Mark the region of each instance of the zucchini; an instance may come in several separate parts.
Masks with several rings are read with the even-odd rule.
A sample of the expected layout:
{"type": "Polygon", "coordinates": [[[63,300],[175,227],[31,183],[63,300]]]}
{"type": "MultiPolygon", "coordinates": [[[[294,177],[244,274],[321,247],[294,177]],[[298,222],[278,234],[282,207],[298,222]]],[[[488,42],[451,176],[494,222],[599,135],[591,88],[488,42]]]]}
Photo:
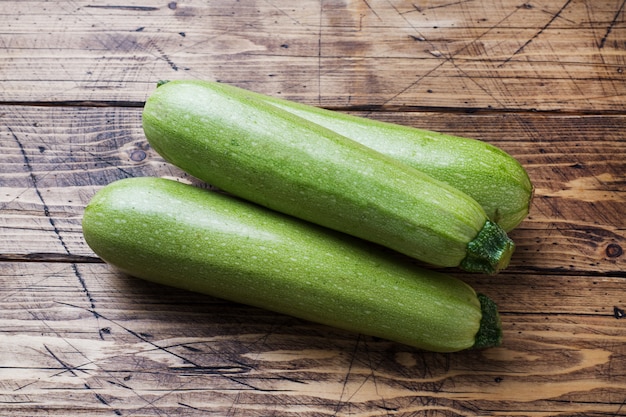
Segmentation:
{"type": "Polygon", "coordinates": [[[99,190],[86,207],[82,221],[84,237],[91,249],[106,262],[135,277],[277,312],[355,332],[378,337],[432,351],[446,352],[499,345],[502,335],[497,307],[488,297],[476,294],[472,288],[460,280],[441,273],[417,268],[406,258],[386,252],[374,245],[259,206],[232,196],[161,178],[142,177],[118,180],[99,190]]]}
{"type": "Polygon", "coordinates": [[[460,267],[468,271],[492,274],[507,266],[515,246],[503,230],[489,219],[480,205],[466,194],[417,170],[332,131],[265,102],[250,99],[221,84],[196,81],[172,81],[162,85],[148,98],[143,111],[143,128],[150,145],[168,161],[194,176],[234,195],[290,215],[379,244],[433,265],[445,267],[460,267]]]}
{"type": "Polygon", "coordinates": [[[525,169],[517,160],[499,148],[479,140],[466,138],[369,119],[298,103],[253,92],[224,84],[231,94],[264,101],[329,129],[426,173],[432,177],[447,183],[471,196],[481,205],[490,219],[498,224],[507,232],[518,226],[528,215],[533,194],[533,186],[525,169]]]}

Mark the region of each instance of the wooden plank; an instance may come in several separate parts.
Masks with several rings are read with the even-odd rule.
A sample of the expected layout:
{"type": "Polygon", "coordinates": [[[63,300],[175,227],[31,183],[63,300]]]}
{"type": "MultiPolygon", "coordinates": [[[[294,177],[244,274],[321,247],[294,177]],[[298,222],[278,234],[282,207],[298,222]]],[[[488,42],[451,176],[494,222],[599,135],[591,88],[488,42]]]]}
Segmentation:
{"type": "MultiPolygon", "coordinates": [[[[532,114],[464,114],[391,112],[369,114],[378,119],[483,139],[509,152],[527,168],[537,190],[530,216],[511,236],[519,246],[510,267],[517,271],[542,271],[546,273],[569,271],[624,275],[626,258],[623,254],[626,238],[624,225],[626,194],[626,148],[620,134],[626,124],[625,116],[584,116],[556,117],[532,114]]],[[[5,238],[0,243],[0,252],[7,259],[18,259],[30,254],[52,253],[57,255],[94,256],[83,241],[80,226],[82,210],[97,189],[117,179],[133,176],[167,176],[201,184],[165,162],[148,145],[141,129],[140,108],[87,108],[7,106],[0,109],[3,125],[0,137],[0,181],[2,188],[0,199],[0,232],[5,238]]]]}
{"type": "Polygon", "coordinates": [[[0,3],[0,192],[0,414],[15,416],[119,415],[338,416],[626,416],[625,343],[626,296],[623,290],[626,238],[626,111],[624,2],[616,0],[580,1],[419,1],[375,0],[343,2],[305,0],[173,1],[110,0],[106,2],[26,0],[0,3]],[[503,347],[445,355],[424,352],[383,340],[357,335],[262,310],[144,282],[118,273],[94,257],[81,236],[80,221],[84,206],[99,188],[119,178],[148,175],[177,178],[207,187],[163,161],[148,145],[141,130],[140,109],[158,79],[217,79],[261,92],[383,120],[486,140],[514,155],[528,170],[537,190],[530,217],[511,235],[519,246],[510,268],[494,277],[449,271],[499,303],[505,335],[503,347]]]}
{"type": "Polygon", "coordinates": [[[528,3],[506,0],[495,3],[485,0],[423,3],[376,0],[321,4],[317,0],[263,2],[251,0],[239,1],[235,10],[230,2],[141,2],[136,0],[98,5],[82,0],[65,4],[40,1],[3,2],[0,6],[0,15],[5,16],[7,30],[0,34],[0,77],[3,81],[0,102],[97,101],[142,102],[158,80],[184,78],[220,80],[323,106],[412,106],[520,110],[624,112],[626,54],[622,47],[626,35],[619,1],[567,2],[561,4],[545,1],[528,3]]]}
{"type": "Polygon", "coordinates": [[[596,278],[525,275],[506,280],[469,275],[461,276],[478,290],[490,294],[500,305],[505,335],[502,347],[451,354],[429,353],[375,338],[365,337],[249,307],[151,284],[116,273],[104,264],[0,262],[0,340],[4,350],[0,358],[0,408],[14,416],[32,415],[34,408],[49,415],[204,415],[368,415],[466,415],[479,416],[622,415],[626,390],[624,355],[626,351],[625,321],[616,319],[612,307],[626,307],[621,278],[596,278]]]}

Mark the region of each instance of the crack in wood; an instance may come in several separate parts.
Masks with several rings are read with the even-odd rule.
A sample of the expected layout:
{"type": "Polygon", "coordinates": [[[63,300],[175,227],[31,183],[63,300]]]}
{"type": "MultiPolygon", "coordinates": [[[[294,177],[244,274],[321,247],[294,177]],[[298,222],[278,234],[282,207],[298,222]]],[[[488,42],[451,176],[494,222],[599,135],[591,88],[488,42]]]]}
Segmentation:
{"type": "Polygon", "coordinates": [[[119,100],[60,100],[56,101],[36,100],[2,100],[0,102],[0,106],[22,106],[45,107],[118,107],[143,108],[146,101],[119,100]]]}
{"type": "Polygon", "coordinates": [[[45,252],[29,252],[31,253],[22,254],[0,253],[0,262],[37,262],[60,263],[105,263],[101,258],[94,256],[69,254],[65,253],[45,252]]]}

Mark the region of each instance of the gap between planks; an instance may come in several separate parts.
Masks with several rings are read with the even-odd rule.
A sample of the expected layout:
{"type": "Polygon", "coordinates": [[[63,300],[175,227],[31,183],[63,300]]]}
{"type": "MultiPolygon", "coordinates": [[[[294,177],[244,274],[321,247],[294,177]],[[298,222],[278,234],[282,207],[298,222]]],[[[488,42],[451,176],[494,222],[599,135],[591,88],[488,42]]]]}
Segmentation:
{"type": "MultiPolygon", "coordinates": [[[[592,115],[601,116],[626,116],[626,111],[620,110],[599,110],[579,111],[552,109],[545,110],[530,108],[513,108],[467,107],[425,106],[368,105],[328,106],[311,106],[339,112],[359,112],[382,113],[390,112],[423,113],[481,114],[535,114],[561,116],[588,116],[592,115]]],[[[146,101],[132,101],[106,100],[100,101],[86,100],[36,101],[0,101],[0,106],[48,107],[63,107],[126,108],[143,108],[146,101]]]]}

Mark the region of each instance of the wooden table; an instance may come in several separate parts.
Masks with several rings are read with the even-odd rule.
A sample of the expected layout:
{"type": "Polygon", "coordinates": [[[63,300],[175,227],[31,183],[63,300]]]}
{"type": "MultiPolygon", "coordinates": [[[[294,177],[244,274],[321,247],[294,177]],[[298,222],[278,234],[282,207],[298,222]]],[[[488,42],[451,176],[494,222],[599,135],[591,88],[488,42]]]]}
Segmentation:
{"type": "Polygon", "coordinates": [[[207,416],[626,416],[626,77],[626,2],[618,0],[500,1],[301,0],[59,1],[0,1],[0,335],[0,414],[14,416],[207,416]],[[495,144],[517,158],[527,169],[537,190],[530,217],[510,234],[519,246],[507,271],[494,277],[449,271],[498,301],[506,337],[502,347],[451,354],[428,353],[379,339],[352,334],[265,311],[147,283],[114,272],[92,253],[83,240],[80,224],[83,208],[97,190],[116,179],[137,176],[188,177],[162,160],[146,143],[140,124],[142,105],[160,79],[214,79],[272,95],[388,121],[476,138],[495,144]]]}

